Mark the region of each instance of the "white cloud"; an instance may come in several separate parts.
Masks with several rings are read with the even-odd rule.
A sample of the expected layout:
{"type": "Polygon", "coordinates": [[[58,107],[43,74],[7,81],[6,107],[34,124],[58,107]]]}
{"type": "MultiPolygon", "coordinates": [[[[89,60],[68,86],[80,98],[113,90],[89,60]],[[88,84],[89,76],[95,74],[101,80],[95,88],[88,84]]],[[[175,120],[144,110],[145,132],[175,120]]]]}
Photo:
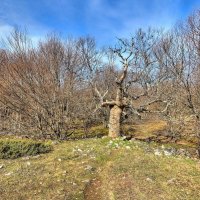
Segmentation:
{"type": "Polygon", "coordinates": [[[12,31],[14,27],[18,27],[23,30],[24,29],[28,30],[29,35],[33,35],[33,40],[36,41],[36,37],[42,37],[48,33],[50,29],[45,25],[47,24],[41,24],[41,22],[35,18],[35,15],[40,12],[40,2],[35,1],[34,7],[31,7],[29,2],[25,0],[19,1],[8,0],[4,0],[1,4],[0,11],[0,37],[4,37],[8,35],[12,31]],[[39,9],[35,9],[36,6],[39,9]]]}
{"type": "MultiPolygon", "coordinates": [[[[7,40],[5,39],[10,36],[10,34],[14,29],[14,27],[10,25],[6,24],[0,24],[0,48],[6,48],[6,43],[3,42],[7,40]]],[[[39,42],[44,40],[46,36],[45,34],[39,34],[41,35],[37,34],[27,33],[28,38],[30,38],[31,42],[34,47],[36,47],[39,42]]]]}
{"type": "Polygon", "coordinates": [[[7,38],[5,37],[9,36],[10,33],[13,29],[13,27],[7,24],[0,24],[0,38],[7,38]]]}
{"type": "Polygon", "coordinates": [[[157,27],[162,27],[168,29],[178,20],[185,17],[185,12],[189,12],[188,8],[192,5],[200,5],[199,0],[196,0],[197,4],[192,1],[187,6],[187,11],[183,11],[183,5],[185,5],[186,0],[72,0],[74,1],[66,0],[39,0],[31,1],[23,0],[19,1],[9,0],[3,0],[0,9],[0,24],[2,23],[5,25],[0,25],[0,36],[5,35],[12,29],[12,25],[16,25],[24,28],[25,26],[32,37],[35,44],[40,38],[45,36],[48,32],[57,31],[66,34],[80,35],[89,34],[96,37],[101,44],[112,43],[115,39],[115,37],[126,37],[133,33],[137,28],[147,28],[148,26],[157,27]]]}
{"type": "Polygon", "coordinates": [[[180,0],[124,0],[119,1],[93,0],[89,0],[89,4],[90,6],[86,15],[88,30],[93,34],[97,36],[97,39],[106,43],[106,40],[111,42],[117,37],[127,37],[134,33],[138,28],[142,28],[146,29],[150,26],[154,28],[159,28],[170,29],[183,14],[181,5],[184,3],[180,0]]]}

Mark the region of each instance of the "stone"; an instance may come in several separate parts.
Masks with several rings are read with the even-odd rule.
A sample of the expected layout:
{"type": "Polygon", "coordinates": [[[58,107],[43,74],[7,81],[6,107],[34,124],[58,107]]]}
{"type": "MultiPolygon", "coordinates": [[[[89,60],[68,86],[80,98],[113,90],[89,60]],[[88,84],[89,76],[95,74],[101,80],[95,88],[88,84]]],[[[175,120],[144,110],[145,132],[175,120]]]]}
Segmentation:
{"type": "Polygon", "coordinates": [[[173,178],[169,180],[168,179],[167,184],[168,184],[171,185],[169,184],[174,184],[176,180],[177,179],[173,178]]]}
{"type": "Polygon", "coordinates": [[[153,181],[152,179],[148,177],[147,179],[146,177],[146,181],[150,182],[154,182],[153,181]]]}
{"type": "Polygon", "coordinates": [[[38,158],[42,155],[37,154],[39,155],[32,156],[32,158],[38,158]]]}
{"type": "Polygon", "coordinates": [[[85,180],[84,180],[81,182],[88,183],[91,181],[87,179],[85,180]]]}
{"type": "Polygon", "coordinates": [[[9,172],[5,174],[5,176],[9,176],[13,174],[13,172],[9,172]]]}
{"type": "Polygon", "coordinates": [[[4,168],[5,166],[2,164],[0,164],[0,169],[4,168]]]}
{"type": "Polygon", "coordinates": [[[173,155],[172,154],[172,152],[167,150],[165,150],[163,151],[164,155],[169,156],[173,155]]]}
{"type": "Polygon", "coordinates": [[[163,154],[157,149],[155,149],[154,152],[155,155],[160,156],[163,154]]]}
{"type": "Polygon", "coordinates": [[[85,167],[85,170],[91,171],[95,170],[94,169],[92,166],[88,165],[85,167]]]}
{"type": "Polygon", "coordinates": [[[29,160],[31,158],[28,156],[24,156],[26,157],[22,157],[22,160],[29,160]]]}

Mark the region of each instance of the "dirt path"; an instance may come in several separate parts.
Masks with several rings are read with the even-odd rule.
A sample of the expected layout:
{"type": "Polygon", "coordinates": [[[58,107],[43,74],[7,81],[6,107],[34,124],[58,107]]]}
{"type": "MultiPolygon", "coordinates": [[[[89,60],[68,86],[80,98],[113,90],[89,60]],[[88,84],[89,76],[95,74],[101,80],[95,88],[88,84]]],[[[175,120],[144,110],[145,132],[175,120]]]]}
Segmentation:
{"type": "MultiPolygon", "coordinates": [[[[96,175],[96,178],[90,181],[85,188],[84,193],[84,199],[87,200],[113,200],[113,199],[110,194],[109,187],[108,188],[109,184],[108,185],[107,180],[109,183],[109,176],[107,173],[107,168],[109,168],[112,163],[111,161],[107,161],[105,165],[103,166],[102,167],[100,171],[99,169],[99,174],[96,175]],[[106,179],[106,183],[105,181],[106,179]]],[[[114,157],[114,154],[113,155],[114,157]]]]}
{"type": "Polygon", "coordinates": [[[100,180],[101,179],[96,178],[92,180],[91,180],[86,187],[84,193],[84,199],[87,200],[102,200],[101,188],[102,184],[100,180]]]}

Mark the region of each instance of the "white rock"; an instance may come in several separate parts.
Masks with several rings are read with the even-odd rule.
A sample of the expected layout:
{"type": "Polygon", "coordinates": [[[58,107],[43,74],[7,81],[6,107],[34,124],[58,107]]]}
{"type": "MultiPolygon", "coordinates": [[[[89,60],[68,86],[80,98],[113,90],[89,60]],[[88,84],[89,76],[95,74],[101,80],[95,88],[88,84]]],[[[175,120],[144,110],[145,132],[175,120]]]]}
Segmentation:
{"type": "Polygon", "coordinates": [[[171,156],[173,154],[170,152],[165,150],[163,151],[166,156],[171,156]]]}
{"type": "Polygon", "coordinates": [[[2,163],[0,166],[0,169],[4,168],[4,165],[2,163]]]}
{"type": "Polygon", "coordinates": [[[150,178],[146,178],[146,181],[151,182],[152,182],[154,181],[150,178]]]}
{"type": "Polygon", "coordinates": [[[94,156],[89,157],[92,159],[96,159],[96,157],[94,156]]]}
{"type": "Polygon", "coordinates": [[[85,180],[81,181],[87,183],[91,182],[87,179],[85,180]]]}
{"type": "Polygon", "coordinates": [[[131,147],[130,146],[126,146],[126,149],[131,149],[131,147]]]}
{"type": "Polygon", "coordinates": [[[177,179],[173,178],[169,180],[168,179],[167,184],[174,184],[176,180],[177,179]]]}
{"type": "Polygon", "coordinates": [[[29,160],[31,158],[28,156],[24,157],[22,157],[22,160],[29,160]]]}
{"type": "Polygon", "coordinates": [[[38,158],[42,155],[36,155],[31,158],[38,158]]]}
{"type": "Polygon", "coordinates": [[[13,172],[9,172],[5,174],[5,176],[9,176],[13,174],[13,172]]]}
{"type": "Polygon", "coordinates": [[[63,171],[63,175],[66,175],[67,173],[67,171],[63,171]]]}
{"type": "Polygon", "coordinates": [[[117,143],[116,142],[115,147],[119,147],[119,144],[117,143]]]}
{"type": "Polygon", "coordinates": [[[122,139],[120,140],[124,140],[128,137],[124,136],[120,138],[122,139]]]}
{"type": "Polygon", "coordinates": [[[88,165],[85,167],[85,170],[92,170],[94,168],[92,166],[88,165]]]}
{"type": "Polygon", "coordinates": [[[160,156],[163,154],[157,149],[155,149],[154,152],[155,155],[160,156]]]}

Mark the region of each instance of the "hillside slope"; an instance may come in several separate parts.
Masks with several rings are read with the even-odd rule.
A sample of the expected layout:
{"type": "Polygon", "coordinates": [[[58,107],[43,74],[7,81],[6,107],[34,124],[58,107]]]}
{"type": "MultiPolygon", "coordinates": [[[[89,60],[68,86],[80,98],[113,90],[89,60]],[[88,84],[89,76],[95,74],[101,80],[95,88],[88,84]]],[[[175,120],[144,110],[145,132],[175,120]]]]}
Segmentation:
{"type": "Polygon", "coordinates": [[[0,200],[6,200],[10,199],[15,200],[43,200],[56,199],[61,200],[86,199],[119,200],[124,199],[145,200],[149,199],[154,200],[178,200],[196,200],[200,199],[200,165],[199,161],[184,157],[173,156],[162,147],[135,141],[110,140],[107,138],[102,139],[91,139],[75,141],[70,141],[54,145],[54,151],[50,153],[38,156],[21,158],[13,160],[0,160],[0,200]]]}

